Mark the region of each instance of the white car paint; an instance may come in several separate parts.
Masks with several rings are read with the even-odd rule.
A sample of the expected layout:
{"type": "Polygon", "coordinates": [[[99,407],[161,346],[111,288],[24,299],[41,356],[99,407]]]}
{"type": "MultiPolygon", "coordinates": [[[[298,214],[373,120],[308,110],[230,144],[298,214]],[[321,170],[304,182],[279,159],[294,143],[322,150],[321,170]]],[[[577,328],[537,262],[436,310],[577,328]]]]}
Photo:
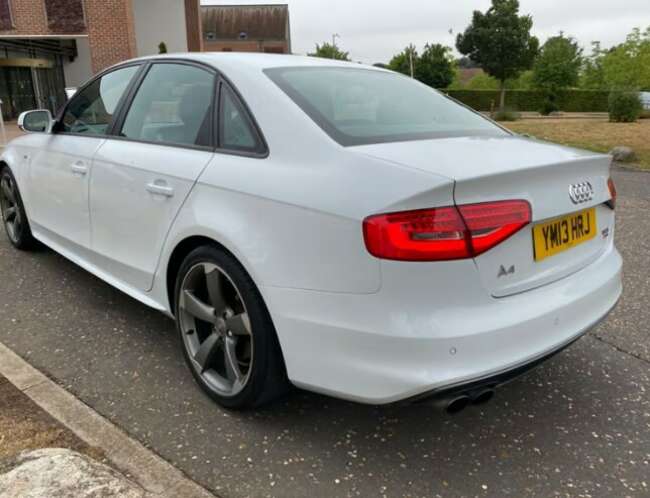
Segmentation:
{"type": "Polygon", "coordinates": [[[128,140],[31,134],[12,141],[1,157],[15,173],[35,237],[114,286],[154,308],[171,315],[167,269],[176,248],[191,236],[215,240],[237,257],[258,286],[277,329],[289,377],[294,385],[366,403],[388,403],[497,373],[545,355],[580,336],[610,311],[621,295],[621,258],[613,243],[614,215],[603,203],[608,200],[609,158],[515,136],[495,138],[451,138],[347,147],[337,144],[262,72],[268,67],[303,66],[354,67],[345,63],[288,56],[228,54],[190,54],[181,57],[214,66],[230,80],[252,112],[269,146],[268,157],[252,157],[132,142],[128,140]],[[609,234],[537,265],[531,261],[531,226],[474,260],[420,263],[377,260],[366,251],[361,226],[367,216],[380,213],[513,198],[529,200],[535,223],[587,207],[598,207],[601,228],[609,234]],[[586,179],[594,184],[595,199],[579,208],[569,202],[568,185],[586,179]],[[497,280],[500,265],[521,268],[513,278],[497,280]],[[173,197],[147,190],[150,185],[172,190],[173,197]],[[87,175],[72,168],[86,157],[87,175]]]}

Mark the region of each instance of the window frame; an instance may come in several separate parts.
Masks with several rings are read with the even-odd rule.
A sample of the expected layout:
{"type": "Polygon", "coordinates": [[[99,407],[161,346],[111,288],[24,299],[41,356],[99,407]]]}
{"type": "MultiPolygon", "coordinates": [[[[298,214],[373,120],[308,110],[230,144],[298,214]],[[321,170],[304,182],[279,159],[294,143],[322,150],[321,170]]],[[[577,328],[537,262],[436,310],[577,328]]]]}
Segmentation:
{"type": "Polygon", "coordinates": [[[196,150],[210,151],[214,153],[259,159],[266,159],[270,154],[269,146],[254,115],[243,97],[236,87],[221,71],[209,64],[194,60],[169,57],[131,61],[111,67],[101,72],[79,88],[75,95],[57,112],[52,134],[93,138],[100,138],[153,145],[196,150]],[[206,70],[215,74],[215,84],[213,97],[210,139],[212,144],[208,146],[189,145],[140,140],[118,136],[127,114],[140,87],[153,64],[180,64],[193,66],[206,70]],[[104,76],[112,72],[132,66],[140,66],[118,103],[105,134],[92,135],[60,131],[63,117],[68,107],[81,92],[104,76]],[[233,95],[240,109],[246,116],[258,141],[259,150],[255,151],[236,150],[227,148],[221,148],[219,142],[220,104],[220,92],[222,85],[226,85],[233,95]]]}
{"type": "Polygon", "coordinates": [[[220,74],[214,67],[198,62],[182,59],[165,58],[150,60],[145,63],[145,67],[135,80],[133,85],[127,93],[125,102],[119,112],[111,130],[111,134],[109,138],[116,140],[138,143],[196,150],[210,151],[214,152],[216,147],[214,124],[215,109],[217,105],[217,90],[220,78],[220,74]],[[214,75],[214,80],[211,107],[212,115],[209,121],[211,129],[208,135],[210,138],[210,144],[206,145],[186,144],[167,142],[145,140],[119,136],[127,116],[140,89],[146,77],[154,65],[159,65],[162,64],[186,65],[202,69],[214,75]]]}
{"type": "Polygon", "coordinates": [[[55,123],[52,130],[52,135],[73,136],[93,138],[108,138],[111,136],[116,119],[125,103],[131,89],[134,84],[139,78],[142,72],[144,64],[140,61],[136,61],[107,69],[97,75],[79,88],[75,94],[59,111],[56,116],[55,123]],[[69,107],[80,95],[84,91],[105,76],[118,70],[141,66],[131,80],[119,100],[112,116],[105,133],[101,134],[89,134],[69,132],[62,130],[63,118],[69,107]]]}
{"type": "Polygon", "coordinates": [[[226,154],[248,157],[259,158],[266,158],[269,154],[269,149],[266,141],[254,116],[236,88],[222,75],[220,79],[217,98],[218,107],[213,128],[216,130],[215,136],[216,146],[215,152],[226,154]],[[221,109],[222,103],[222,96],[224,92],[224,88],[229,91],[234,99],[234,104],[247,121],[256,141],[257,145],[255,149],[225,147],[221,142],[224,117],[221,109]]]}

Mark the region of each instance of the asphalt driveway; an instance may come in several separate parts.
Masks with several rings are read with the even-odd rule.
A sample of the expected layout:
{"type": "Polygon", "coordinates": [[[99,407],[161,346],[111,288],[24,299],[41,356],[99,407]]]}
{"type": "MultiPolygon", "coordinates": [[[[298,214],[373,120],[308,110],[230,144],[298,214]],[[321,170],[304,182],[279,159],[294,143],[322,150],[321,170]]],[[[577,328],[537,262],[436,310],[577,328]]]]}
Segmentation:
{"type": "Polygon", "coordinates": [[[620,193],[618,244],[625,257],[625,293],[621,304],[608,321],[548,364],[499,391],[491,404],[450,417],[424,406],[382,408],[361,406],[299,391],[265,411],[243,415],[224,412],[200,393],[183,362],[172,322],[127,297],[48,250],[31,255],[16,252],[0,236],[0,340],[122,428],[217,494],[226,497],[263,496],[514,496],[650,496],[650,173],[618,170],[614,173],[620,193]]]}

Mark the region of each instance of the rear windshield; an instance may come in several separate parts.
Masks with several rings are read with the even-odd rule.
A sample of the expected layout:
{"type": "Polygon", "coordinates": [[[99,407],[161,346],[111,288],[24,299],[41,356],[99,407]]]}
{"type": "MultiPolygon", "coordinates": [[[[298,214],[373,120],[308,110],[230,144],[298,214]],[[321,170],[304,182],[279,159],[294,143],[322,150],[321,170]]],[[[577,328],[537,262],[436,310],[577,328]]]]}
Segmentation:
{"type": "Polygon", "coordinates": [[[286,94],[328,134],[343,146],[363,145],[379,143],[465,136],[504,136],[506,132],[486,119],[434,90],[410,78],[395,73],[365,69],[330,67],[290,67],[268,69],[264,71],[286,94]]]}

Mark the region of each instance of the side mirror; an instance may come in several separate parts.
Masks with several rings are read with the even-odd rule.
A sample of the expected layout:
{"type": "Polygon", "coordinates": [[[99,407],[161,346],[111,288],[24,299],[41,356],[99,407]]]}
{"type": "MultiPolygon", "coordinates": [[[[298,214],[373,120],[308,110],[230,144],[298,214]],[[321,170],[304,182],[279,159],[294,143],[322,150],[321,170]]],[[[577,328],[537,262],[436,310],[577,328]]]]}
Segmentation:
{"type": "Polygon", "coordinates": [[[27,132],[50,132],[53,124],[53,119],[49,110],[35,110],[31,111],[27,111],[20,114],[17,124],[20,130],[27,132]]]}

